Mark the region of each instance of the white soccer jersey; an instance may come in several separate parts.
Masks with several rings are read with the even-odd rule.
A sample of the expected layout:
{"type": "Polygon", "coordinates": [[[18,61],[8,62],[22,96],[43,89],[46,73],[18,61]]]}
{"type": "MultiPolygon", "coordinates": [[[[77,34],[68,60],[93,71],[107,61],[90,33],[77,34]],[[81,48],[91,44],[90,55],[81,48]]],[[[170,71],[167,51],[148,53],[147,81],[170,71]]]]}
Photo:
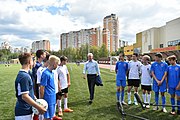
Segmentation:
{"type": "Polygon", "coordinates": [[[142,62],[136,61],[137,62],[131,61],[130,61],[128,66],[129,70],[129,75],[128,79],[140,79],[139,75],[140,71],[140,68],[142,64],[140,63],[142,62]]]}
{"type": "Polygon", "coordinates": [[[150,71],[151,65],[149,64],[147,65],[142,65],[141,68],[141,84],[144,85],[152,85],[152,80],[150,71]]]}
{"type": "Polygon", "coordinates": [[[42,66],[38,68],[37,73],[37,84],[40,84],[41,80],[41,77],[44,70],[48,68],[44,67],[42,67],[42,66]]]}
{"type": "Polygon", "coordinates": [[[54,73],[54,78],[55,88],[55,92],[58,93],[58,77],[57,68],[54,70],[51,71],[54,73]]]}
{"type": "Polygon", "coordinates": [[[68,87],[67,74],[69,73],[67,68],[66,65],[62,65],[64,66],[59,66],[57,70],[58,77],[60,82],[61,89],[64,89],[68,87]]]}

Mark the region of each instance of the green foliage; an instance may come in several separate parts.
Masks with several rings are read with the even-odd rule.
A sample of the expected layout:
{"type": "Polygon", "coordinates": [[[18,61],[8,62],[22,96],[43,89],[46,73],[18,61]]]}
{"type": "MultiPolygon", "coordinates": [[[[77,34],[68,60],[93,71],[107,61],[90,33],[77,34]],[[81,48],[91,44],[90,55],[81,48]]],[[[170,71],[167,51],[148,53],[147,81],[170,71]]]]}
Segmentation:
{"type": "Polygon", "coordinates": [[[52,51],[49,53],[55,55],[59,57],[63,55],[68,57],[68,60],[72,62],[84,60],[87,60],[87,56],[88,52],[89,52],[93,53],[95,61],[96,60],[97,60],[102,57],[108,57],[108,50],[107,50],[105,45],[103,44],[100,48],[96,46],[89,46],[87,43],[86,45],[83,45],[79,48],[72,48],[70,47],[63,50],[60,50],[56,52],[57,51],[52,51]]]}
{"type": "Polygon", "coordinates": [[[20,53],[11,53],[9,49],[4,49],[0,50],[0,61],[9,61],[9,60],[18,58],[19,54],[20,53]]]}

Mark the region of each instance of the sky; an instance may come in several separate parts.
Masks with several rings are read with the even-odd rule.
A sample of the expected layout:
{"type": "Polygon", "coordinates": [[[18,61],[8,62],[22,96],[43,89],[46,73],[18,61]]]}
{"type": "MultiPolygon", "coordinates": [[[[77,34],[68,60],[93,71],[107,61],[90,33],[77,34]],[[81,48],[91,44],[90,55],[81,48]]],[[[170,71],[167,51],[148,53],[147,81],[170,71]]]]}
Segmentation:
{"type": "Polygon", "coordinates": [[[153,27],[159,27],[165,25],[169,21],[180,17],[180,0],[0,0],[0,42],[8,41],[12,47],[32,46],[31,45],[33,41],[46,39],[50,40],[51,44],[51,50],[59,50],[59,37],[61,33],[100,26],[103,27],[103,19],[104,17],[113,13],[117,15],[119,20],[119,38],[123,40],[128,41],[131,43],[135,42],[136,38],[136,33],[140,32],[153,27]]]}

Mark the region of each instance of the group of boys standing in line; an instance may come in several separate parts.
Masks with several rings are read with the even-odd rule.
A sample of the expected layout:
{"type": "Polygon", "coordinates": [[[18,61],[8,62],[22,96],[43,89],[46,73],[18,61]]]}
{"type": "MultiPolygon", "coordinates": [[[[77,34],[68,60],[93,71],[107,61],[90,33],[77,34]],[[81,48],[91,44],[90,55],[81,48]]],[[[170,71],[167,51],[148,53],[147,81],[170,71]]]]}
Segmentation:
{"type": "Polygon", "coordinates": [[[61,55],[60,60],[57,56],[51,55],[50,55],[46,52],[42,50],[38,50],[36,53],[37,60],[35,64],[34,66],[34,64],[32,55],[29,53],[24,53],[19,56],[19,61],[22,66],[16,78],[15,83],[15,87],[17,100],[15,108],[15,120],[48,120],[62,120],[63,113],[61,105],[62,95],[64,98],[64,112],[73,112],[73,110],[69,108],[68,107],[67,103],[68,103],[67,97],[68,99],[68,89],[71,85],[70,80],[70,76],[68,70],[66,66],[67,61],[67,57],[61,55]],[[44,99],[48,104],[48,108],[47,110],[40,105],[35,102],[36,99],[44,99]],[[34,115],[32,111],[32,106],[36,108],[39,111],[40,115],[34,115]],[[58,107],[58,116],[54,115],[56,114],[56,104],[58,107]],[[32,67],[32,71],[31,73],[31,69],[32,67]]]}
{"type": "MultiPolygon", "coordinates": [[[[158,110],[159,109],[158,104],[159,106],[159,92],[161,93],[162,103],[162,110],[165,114],[167,111],[165,108],[166,102],[165,93],[168,89],[168,92],[171,96],[170,100],[172,105],[172,110],[170,114],[174,115],[176,114],[175,109],[175,97],[176,95],[178,108],[177,110],[177,114],[180,114],[180,65],[176,64],[177,59],[175,55],[169,56],[167,59],[170,64],[168,67],[167,63],[162,61],[163,57],[161,53],[157,53],[155,56],[155,62],[151,63],[150,56],[146,55],[143,56],[141,61],[138,61],[138,54],[136,53],[135,52],[132,56],[132,60],[128,62],[127,63],[124,59],[125,55],[122,53],[119,54],[119,60],[116,64],[115,70],[116,74],[116,82],[117,90],[116,94],[117,98],[117,104],[128,105],[126,104],[130,105],[132,104],[131,97],[131,90],[133,86],[134,88],[134,92],[138,94],[138,89],[141,83],[141,85],[143,102],[146,104],[146,108],[150,108],[151,94],[152,88],[155,94],[155,105],[158,105],[152,109],[154,110],[158,110]],[[128,103],[124,103],[124,89],[126,86],[126,78],[127,80],[128,86],[127,93],[128,99],[128,103]]],[[[134,104],[138,106],[138,103],[135,97],[134,98],[134,104]]]]}

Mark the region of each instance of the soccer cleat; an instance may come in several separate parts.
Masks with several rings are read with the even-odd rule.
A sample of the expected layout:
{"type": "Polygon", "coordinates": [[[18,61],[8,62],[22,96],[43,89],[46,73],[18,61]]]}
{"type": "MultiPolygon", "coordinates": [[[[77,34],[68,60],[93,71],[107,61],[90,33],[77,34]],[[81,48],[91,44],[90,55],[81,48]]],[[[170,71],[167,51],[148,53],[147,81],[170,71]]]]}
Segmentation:
{"type": "Polygon", "coordinates": [[[128,105],[131,105],[131,100],[129,100],[128,103],[128,105]]]}
{"type": "Polygon", "coordinates": [[[121,101],[122,105],[128,105],[126,102],[122,101],[122,103],[121,101]]]}
{"type": "Polygon", "coordinates": [[[57,116],[55,116],[51,119],[54,120],[62,120],[62,118],[57,116]]]}
{"type": "Polygon", "coordinates": [[[154,110],[158,110],[159,109],[158,106],[156,106],[152,109],[154,110]]]}
{"type": "Polygon", "coordinates": [[[62,111],[59,111],[58,114],[58,116],[62,117],[63,115],[62,111]]]}
{"type": "Polygon", "coordinates": [[[73,112],[73,110],[69,108],[67,108],[63,110],[65,111],[63,112],[73,112]]]}
{"type": "Polygon", "coordinates": [[[177,110],[177,114],[180,115],[180,110],[177,110]]]}
{"type": "Polygon", "coordinates": [[[149,109],[150,107],[150,105],[146,105],[146,108],[149,109]]]}
{"type": "Polygon", "coordinates": [[[171,115],[175,115],[177,113],[175,111],[171,111],[170,113],[171,115]]]}
{"type": "Polygon", "coordinates": [[[134,104],[137,105],[139,104],[135,101],[134,104]]]}
{"type": "Polygon", "coordinates": [[[89,104],[92,104],[93,101],[91,100],[89,100],[89,104]]]}
{"type": "Polygon", "coordinates": [[[167,110],[164,108],[161,110],[165,113],[167,113],[167,110]]]}

